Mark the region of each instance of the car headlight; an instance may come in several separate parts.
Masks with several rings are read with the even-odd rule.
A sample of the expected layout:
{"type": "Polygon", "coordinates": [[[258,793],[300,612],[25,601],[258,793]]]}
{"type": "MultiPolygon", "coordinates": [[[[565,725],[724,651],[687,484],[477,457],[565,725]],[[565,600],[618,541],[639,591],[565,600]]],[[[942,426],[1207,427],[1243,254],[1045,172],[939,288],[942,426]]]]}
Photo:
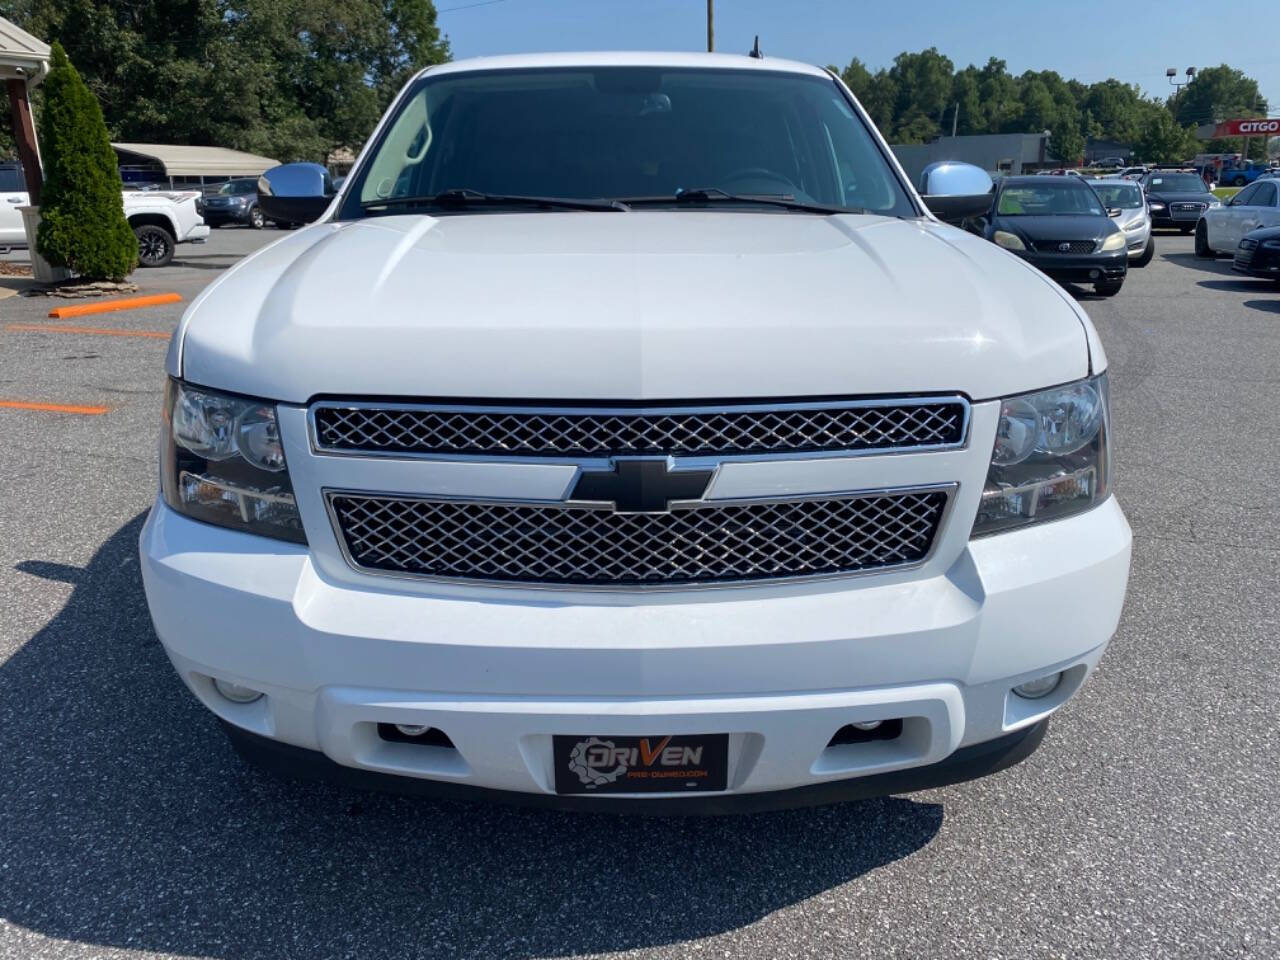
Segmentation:
{"type": "Polygon", "coordinates": [[[1148,225],[1148,220],[1144,217],[1131,221],[1122,228],[1128,232],[1136,232],[1147,227],[1148,225]]]}
{"type": "Polygon", "coordinates": [[[1151,201],[1149,204],[1149,209],[1153,212],[1161,212],[1165,210],[1165,204],[1161,202],[1151,201]]]}
{"type": "Polygon", "coordinates": [[[1119,250],[1125,248],[1126,244],[1126,239],[1122,231],[1118,231],[1107,236],[1102,243],[1101,250],[1103,252],[1119,250]]]}
{"type": "Polygon", "coordinates": [[[1013,233],[1001,230],[996,230],[993,236],[993,240],[995,244],[1009,250],[1025,250],[1026,248],[1020,237],[1013,233]]]}
{"type": "Polygon", "coordinates": [[[1212,198],[1207,204],[1207,208],[1216,208],[1221,207],[1221,201],[1216,198],[1212,198]]]}
{"type": "Polygon", "coordinates": [[[161,456],[161,484],[164,501],[177,512],[198,520],[265,536],[305,544],[306,540],[296,505],[279,434],[275,406],[268,402],[216,392],[170,379],[166,388],[161,456]]]}
{"type": "Polygon", "coordinates": [[[1098,505],[1109,495],[1109,397],[1106,373],[1062,386],[1004,399],[989,470],[971,537],[980,537],[1079,513],[1098,505]]]}

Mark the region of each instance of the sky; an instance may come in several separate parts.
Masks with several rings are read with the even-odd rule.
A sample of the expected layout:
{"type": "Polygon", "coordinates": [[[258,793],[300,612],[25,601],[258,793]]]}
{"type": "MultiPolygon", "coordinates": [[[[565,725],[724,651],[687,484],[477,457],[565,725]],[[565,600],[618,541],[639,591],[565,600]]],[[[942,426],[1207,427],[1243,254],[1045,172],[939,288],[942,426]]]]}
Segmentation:
{"type": "MultiPolygon", "coordinates": [[[[1275,114],[1280,112],[1280,50],[1274,4],[1258,0],[1215,0],[1211,3],[1182,0],[1088,5],[1067,0],[1023,0],[1019,3],[976,0],[715,0],[716,50],[746,53],[758,32],[764,54],[843,68],[855,55],[873,69],[889,65],[898,53],[935,46],[959,67],[984,64],[992,55],[1005,60],[1011,72],[1049,69],[1090,84],[1109,77],[1140,85],[1148,95],[1170,94],[1165,68],[1202,67],[1228,63],[1257,79],[1275,114]]],[[[706,0],[436,0],[440,26],[448,34],[455,58],[511,53],[568,50],[705,50],[706,0]]]]}

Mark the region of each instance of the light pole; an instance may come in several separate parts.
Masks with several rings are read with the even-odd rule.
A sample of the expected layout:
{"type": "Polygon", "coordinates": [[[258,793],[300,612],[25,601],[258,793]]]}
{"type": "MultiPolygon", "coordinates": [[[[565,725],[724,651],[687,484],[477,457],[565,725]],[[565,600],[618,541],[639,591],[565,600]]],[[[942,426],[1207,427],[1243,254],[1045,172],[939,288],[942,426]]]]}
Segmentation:
{"type": "Polygon", "coordinates": [[[1178,72],[1173,66],[1166,69],[1166,76],[1169,82],[1175,89],[1175,99],[1182,88],[1191,82],[1194,77],[1196,71],[1196,67],[1186,67],[1185,74],[1186,79],[1180,82],[1177,80],[1178,72]]]}

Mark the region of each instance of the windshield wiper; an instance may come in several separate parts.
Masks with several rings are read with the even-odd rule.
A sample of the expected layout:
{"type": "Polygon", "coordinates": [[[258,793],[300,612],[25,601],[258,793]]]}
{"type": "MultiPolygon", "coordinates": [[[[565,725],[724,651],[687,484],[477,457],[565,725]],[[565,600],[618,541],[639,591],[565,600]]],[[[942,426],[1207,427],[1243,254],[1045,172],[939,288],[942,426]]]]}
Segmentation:
{"type": "Polygon", "coordinates": [[[672,196],[625,198],[621,201],[630,206],[682,204],[699,205],[717,203],[753,204],[779,207],[798,211],[825,214],[856,214],[865,212],[860,208],[837,207],[799,201],[791,195],[746,195],[732,194],[718,187],[680,189],[672,196]]]}
{"type": "Polygon", "coordinates": [[[628,211],[627,205],[616,200],[566,198],[535,196],[491,194],[465,188],[455,188],[435,194],[391,197],[366,201],[361,204],[362,209],[396,206],[433,206],[453,209],[476,206],[517,206],[594,211],[628,211]]]}

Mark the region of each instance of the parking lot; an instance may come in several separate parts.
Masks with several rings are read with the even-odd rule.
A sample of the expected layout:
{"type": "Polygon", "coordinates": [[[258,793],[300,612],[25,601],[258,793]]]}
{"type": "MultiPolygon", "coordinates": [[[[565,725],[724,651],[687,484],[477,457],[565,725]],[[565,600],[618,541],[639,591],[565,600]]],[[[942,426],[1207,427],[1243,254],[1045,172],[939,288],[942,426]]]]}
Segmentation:
{"type": "Polygon", "coordinates": [[[178,265],[138,275],[145,292],[178,291],[184,304],[66,321],[47,320],[48,299],[0,299],[0,401],[19,406],[0,407],[0,533],[0,958],[167,956],[231,958],[676,956],[757,957],[1280,957],[1280,591],[1280,503],[1267,486],[1280,472],[1280,285],[1233,276],[1228,261],[1197,261],[1190,236],[1159,235],[1157,258],[1110,300],[1081,294],[1109,353],[1115,427],[1115,488],[1135,531],[1133,574],[1121,629],[1096,676],[1053,721],[1044,745],[1028,762],[991,778],[928,793],[817,809],[722,819],[616,819],[437,803],[272,779],[241,764],[208,713],[180,684],[152,632],[139,576],[136,539],[156,485],[155,446],[167,335],[194,294],[245,252],[280,236],[276,230],[219,229],[206,245],[179,248],[178,265]]]}

